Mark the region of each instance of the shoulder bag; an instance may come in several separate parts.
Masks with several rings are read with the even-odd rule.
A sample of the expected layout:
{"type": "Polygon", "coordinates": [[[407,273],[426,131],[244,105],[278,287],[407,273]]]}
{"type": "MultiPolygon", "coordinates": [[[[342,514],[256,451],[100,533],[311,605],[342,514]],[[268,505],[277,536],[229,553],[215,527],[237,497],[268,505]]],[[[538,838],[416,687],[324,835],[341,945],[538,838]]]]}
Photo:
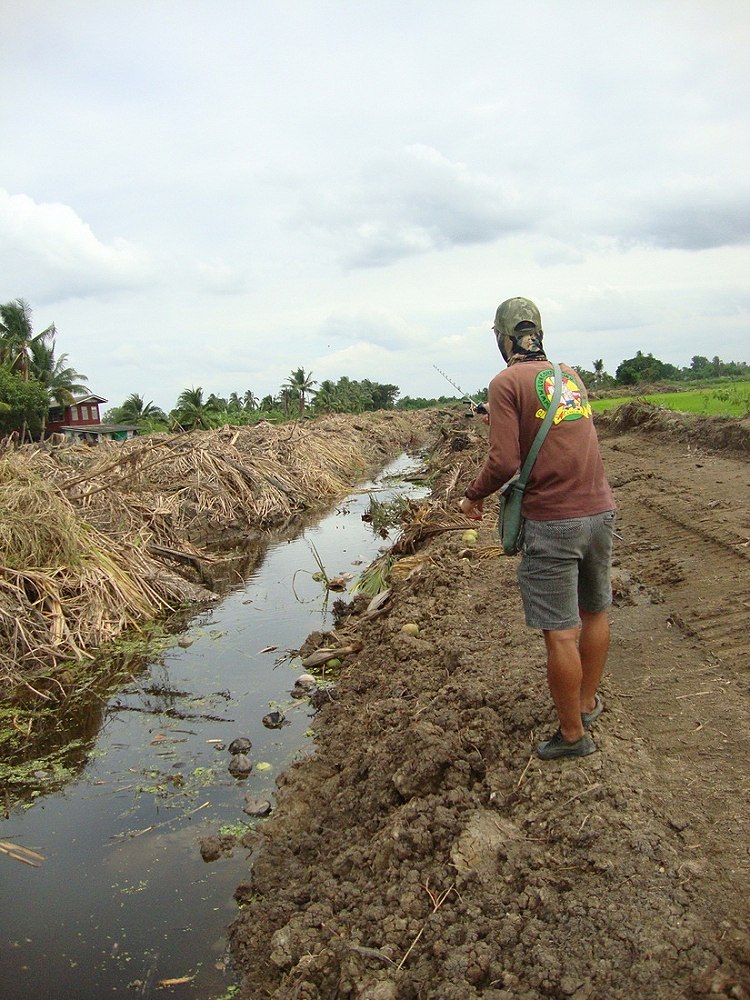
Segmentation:
{"type": "Polygon", "coordinates": [[[531,470],[556,413],[562,392],[562,372],[559,364],[554,363],[554,390],[546,415],[533,441],[519,474],[504,487],[500,497],[498,529],[504,555],[515,555],[520,551],[523,541],[525,522],[521,510],[524,493],[531,470]]]}

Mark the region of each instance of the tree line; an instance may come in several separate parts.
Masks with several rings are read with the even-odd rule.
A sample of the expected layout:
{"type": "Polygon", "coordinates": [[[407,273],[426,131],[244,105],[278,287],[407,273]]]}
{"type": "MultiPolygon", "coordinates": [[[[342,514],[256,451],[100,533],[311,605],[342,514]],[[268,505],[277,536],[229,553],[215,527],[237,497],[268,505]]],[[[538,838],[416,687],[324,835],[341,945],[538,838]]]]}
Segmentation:
{"type": "Polygon", "coordinates": [[[200,428],[205,429],[226,425],[245,425],[264,420],[276,422],[330,413],[352,413],[393,408],[399,393],[399,386],[366,380],[356,381],[344,376],[335,381],[325,379],[319,384],[312,378],[312,374],[301,367],[292,371],[277,393],[258,398],[250,388],[243,392],[233,391],[226,397],[213,393],[205,396],[202,387],[187,387],[179,396],[173,409],[166,413],[136,393],[131,394],[122,405],[107,411],[106,419],[111,422],[148,426],[150,430],[163,429],[186,430],[200,428]]]}
{"type": "MultiPolygon", "coordinates": [[[[242,425],[264,420],[281,421],[331,413],[355,413],[384,409],[418,409],[458,402],[456,395],[433,398],[402,396],[397,385],[343,377],[318,382],[301,366],[293,370],[276,393],[258,398],[252,390],[233,391],[226,397],[213,393],[204,396],[202,386],[183,389],[169,413],[134,392],[104,415],[106,422],[134,425],[145,431],[205,429],[229,424],[242,425]]],[[[67,354],[56,355],[57,331],[54,324],[34,334],[31,308],[24,299],[18,299],[0,306],[0,433],[18,432],[22,440],[27,436],[37,438],[44,435],[49,407],[71,405],[79,395],[87,393],[86,377],[69,365],[67,354]]],[[[600,358],[592,362],[592,369],[577,368],[590,392],[664,382],[681,383],[750,378],[750,365],[746,362],[724,362],[718,357],[693,356],[690,366],[679,368],[638,350],[635,357],[623,360],[611,376],[600,358]]],[[[473,398],[478,401],[486,399],[486,388],[477,390],[473,398]]]]}
{"type": "Polygon", "coordinates": [[[693,356],[689,366],[680,368],[660,360],[651,353],[644,354],[640,349],[633,358],[623,360],[616,370],[614,377],[605,372],[601,359],[593,362],[594,370],[590,372],[580,368],[578,370],[588,387],[592,389],[610,388],[660,382],[678,383],[683,382],[708,381],[723,378],[737,379],[750,377],[750,365],[746,362],[724,362],[717,355],[710,359],[699,355],[693,356]]]}

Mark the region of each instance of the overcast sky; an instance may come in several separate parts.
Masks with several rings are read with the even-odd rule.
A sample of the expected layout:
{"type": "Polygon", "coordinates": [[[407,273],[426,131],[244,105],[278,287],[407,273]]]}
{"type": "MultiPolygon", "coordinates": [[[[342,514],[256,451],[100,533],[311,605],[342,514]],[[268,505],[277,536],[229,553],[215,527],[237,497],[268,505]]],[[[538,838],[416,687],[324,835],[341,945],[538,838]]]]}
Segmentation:
{"type": "Polygon", "coordinates": [[[23,297],[32,306],[35,331],[56,323],[58,349],[113,406],[134,391],[168,410],[187,386],[218,393],[273,393],[299,365],[317,380],[346,377],[398,384],[403,396],[452,394],[433,364],[471,393],[503,366],[490,330],[498,302],[518,294],[535,300],[542,312],[548,356],[590,369],[599,357],[610,372],[639,349],[682,367],[695,355],[750,361],[750,69],[750,4],[745,0],[274,0],[3,0],[0,17],[0,303],[23,297]]]}

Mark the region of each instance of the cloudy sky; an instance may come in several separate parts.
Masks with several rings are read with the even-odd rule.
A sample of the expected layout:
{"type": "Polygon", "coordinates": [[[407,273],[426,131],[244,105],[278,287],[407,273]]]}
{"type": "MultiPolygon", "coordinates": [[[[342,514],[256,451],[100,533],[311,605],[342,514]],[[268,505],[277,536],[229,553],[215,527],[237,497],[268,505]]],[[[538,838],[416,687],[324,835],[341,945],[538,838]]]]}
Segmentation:
{"type": "Polygon", "coordinates": [[[59,353],[88,378],[89,388],[118,405],[132,391],[169,409],[186,386],[218,393],[275,393],[293,369],[302,365],[317,381],[344,376],[398,384],[404,396],[452,394],[433,364],[471,393],[503,366],[490,332],[497,303],[516,294],[534,299],[542,310],[548,355],[590,369],[599,357],[610,372],[639,349],[681,366],[697,354],[750,361],[750,70],[750,4],[745,0],[219,0],[7,0],[0,6],[0,303],[23,297],[32,306],[35,331],[56,323],[59,353]]]}

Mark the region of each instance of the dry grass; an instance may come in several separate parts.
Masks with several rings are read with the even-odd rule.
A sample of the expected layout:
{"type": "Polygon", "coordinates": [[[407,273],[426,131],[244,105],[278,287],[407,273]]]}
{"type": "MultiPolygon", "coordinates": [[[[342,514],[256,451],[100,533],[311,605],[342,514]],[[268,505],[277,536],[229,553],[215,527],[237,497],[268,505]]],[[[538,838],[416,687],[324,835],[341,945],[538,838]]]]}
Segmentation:
{"type": "Polygon", "coordinates": [[[285,524],[307,510],[320,508],[340,497],[366,472],[425,436],[429,415],[391,413],[333,417],[278,426],[267,424],[171,436],[156,435],[119,444],[105,443],[94,449],[87,446],[26,447],[0,455],[0,691],[33,684],[34,674],[67,659],[83,659],[97,646],[197,594],[187,566],[211,560],[211,549],[229,529],[243,536],[285,524]]]}

